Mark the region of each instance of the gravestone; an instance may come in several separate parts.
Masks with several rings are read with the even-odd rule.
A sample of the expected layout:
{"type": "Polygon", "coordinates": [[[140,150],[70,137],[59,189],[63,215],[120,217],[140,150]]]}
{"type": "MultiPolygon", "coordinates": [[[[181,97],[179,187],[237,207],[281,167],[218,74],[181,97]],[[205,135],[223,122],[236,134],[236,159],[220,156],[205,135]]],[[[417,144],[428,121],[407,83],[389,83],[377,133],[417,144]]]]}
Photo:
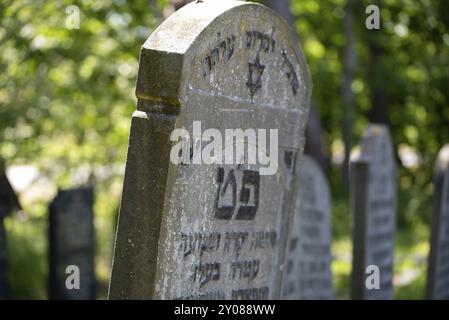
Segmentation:
{"type": "Polygon", "coordinates": [[[87,187],[78,189],[64,190],[60,190],[57,196],[50,205],[49,212],[49,298],[59,300],[93,300],[96,296],[96,285],[94,265],[94,237],[93,214],[93,188],[87,187]],[[76,266],[79,271],[79,289],[72,289],[76,281],[72,276],[76,276],[77,272],[69,266],[76,266]],[[68,289],[65,282],[68,279],[70,285],[68,289]]]}
{"type": "Polygon", "coordinates": [[[426,299],[449,299],[449,145],[445,145],[441,150],[438,156],[435,170],[434,185],[435,202],[432,223],[431,239],[428,266],[428,270],[426,294],[426,299]]]}
{"type": "Polygon", "coordinates": [[[10,299],[10,288],[8,278],[8,264],[6,250],[5,235],[5,231],[4,227],[3,220],[0,220],[0,300],[10,299]]]}
{"type": "Polygon", "coordinates": [[[9,276],[9,272],[7,256],[6,245],[6,234],[4,226],[4,218],[10,213],[15,210],[20,210],[21,208],[17,197],[11,185],[8,180],[7,176],[4,170],[0,158],[0,229],[0,300],[9,299],[11,298],[10,291],[9,276]]]}
{"type": "Polygon", "coordinates": [[[354,217],[352,283],[352,299],[364,299],[387,300],[393,298],[393,286],[394,240],[396,224],[396,168],[394,154],[389,129],[383,125],[370,125],[361,143],[360,154],[351,161],[351,204],[354,217]],[[376,287],[376,276],[380,279],[376,287]]]}
{"type": "Polygon", "coordinates": [[[299,299],[326,300],[333,299],[333,292],[331,266],[331,248],[330,199],[328,182],[320,167],[313,158],[305,155],[301,166],[299,178],[301,185],[293,219],[288,258],[283,295],[283,299],[299,299]]]}
{"type": "Polygon", "coordinates": [[[299,185],[296,169],[301,163],[304,144],[304,132],[311,95],[311,82],[306,62],[289,27],[276,13],[262,5],[238,1],[212,1],[204,0],[186,5],[161,24],[142,46],[136,92],[138,100],[137,109],[133,116],[109,295],[109,299],[275,299],[280,297],[290,223],[299,185]],[[270,155],[273,166],[250,159],[256,154],[261,157],[270,155]],[[235,151],[235,159],[226,158],[243,142],[247,155],[235,151]],[[216,148],[209,160],[207,153],[212,135],[216,148]],[[173,139],[174,129],[183,129],[183,139],[173,139]],[[240,130],[248,136],[240,139],[228,134],[240,130]],[[230,148],[219,152],[223,138],[230,148]]]}

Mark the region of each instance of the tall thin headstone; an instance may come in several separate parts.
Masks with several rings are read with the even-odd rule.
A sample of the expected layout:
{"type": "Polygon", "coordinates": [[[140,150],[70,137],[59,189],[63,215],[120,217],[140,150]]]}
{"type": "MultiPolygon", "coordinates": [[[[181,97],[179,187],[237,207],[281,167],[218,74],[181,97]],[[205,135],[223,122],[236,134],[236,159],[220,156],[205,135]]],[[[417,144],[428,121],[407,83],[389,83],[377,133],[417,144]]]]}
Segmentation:
{"type": "Polygon", "coordinates": [[[0,300],[9,299],[10,297],[10,287],[8,279],[9,272],[8,271],[8,262],[7,260],[6,249],[5,232],[4,227],[3,220],[0,220],[0,300]]]}
{"type": "Polygon", "coordinates": [[[296,171],[302,159],[305,126],[311,95],[311,81],[304,57],[286,23],[273,11],[261,5],[239,1],[214,1],[204,0],[186,5],[163,22],[142,46],[136,92],[138,100],[137,110],[133,115],[125,177],[109,294],[110,299],[274,299],[280,297],[290,223],[299,185],[296,171]],[[268,163],[249,161],[255,154],[259,157],[269,155],[275,168],[270,171],[268,163]],[[174,128],[188,134],[182,149],[175,149],[182,144],[177,138],[173,139],[174,128]],[[238,145],[243,142],[247,154],[238,156],[238,145]],[[217,152],[229,144],[232,151],[217,152]],[[231,133],[240,131],[240,141],[231,133]],[[215,152],[210,152],[212,138],[215,152]],[[277,133],[280,143],[273,142],[277,133]],[[173,161],[179,155],[183,161],[173,161]]]}
{"type": "Polygon", "coordinates": [[[330,196],[328,182],[320,167],[313,158],[305,155],[300,171],[300,190],[293,220],[289,251],[283,298],[288,299],[299,299],[326,300],[333,299],[333,291],[331,265],[332,260],[331,249],[330,196]]]}
{"type": "Polygon", "coordinates": [[[441,149],[437,159],[434,181],[434,199],[435,203],[432,224],[430,250],[429,256],[426,295],[426,299],[432,299],[445,300],[449,299],[449,144],[441,149]]]}
{"type": "Polygon", "coordinates": [[[394,251],[396,220],[396,196],[397,188],[395,159],[390,135],[388,127],[381,125],[370,125],[361,143],[359,155],[351,161],[351,204],[354,217],[352,281],[351,293],[352,299],[384,300],[393,299],[393,287],[392,283],[393,275],[394,251]]]}
{"type": "Polygon", "coordinates": [[[7,255],[6,246],[6,234],[4,226],[4,218],[10,213],[15,210],[20,210],[21,208],[17,197],[8,179],[3,167],[0,161],[0,232],[0,300],[9,299],[11,298],[11,290],[9,282],[9,272],[7,255]]]}
{"type": "Polygon", "coordinates": [[[96,297],[96,285],[94,263],[94,236],[93,213],[93,202],[94,196],[93,188],[87,187],[78,189],[64,190],[60,190],[57,196],[50,205],[49,228],[49,298],[57,300],[94,300],[96,297]]]}

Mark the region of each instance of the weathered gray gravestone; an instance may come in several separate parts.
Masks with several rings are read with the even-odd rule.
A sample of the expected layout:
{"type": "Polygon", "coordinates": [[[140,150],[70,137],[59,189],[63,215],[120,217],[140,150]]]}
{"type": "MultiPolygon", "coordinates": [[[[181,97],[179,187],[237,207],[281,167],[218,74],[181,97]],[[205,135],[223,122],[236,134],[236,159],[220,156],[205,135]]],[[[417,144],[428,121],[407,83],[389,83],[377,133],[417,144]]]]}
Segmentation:
{"type": "Polygon", "coordinates": [[[449,145],[445,145],[441,150],[438,156],[435,171],[434,185],[435,203],[432,224],[430,251],[428,265],[428,272],[426,294],[426,299],[449,299],[449,145]]]}
{"type": "Polygon", "coordinates": [[[331,266],[332,257],[331,250],[330,197],[327,179],[318,164],[310,157],[305,154],[300,171],[300,190],[293,220],[288,259],[283,295],[283,299],[303,299],[324,300],[333,299],[333,292],[331,266]]]}
{"type": "MultiPolygon", "coordinates": [[[[136,93],[138,99],[137,110],[133,115],[128,155],[109,294],[110,299],[277,299],[280,295],[290,222],[298,188],[297,169],[301,163],[304,144],[304,131],[311,95],[311,80],[303,55],[286,23],[276,14],[262,5],[237,1],[206,1],[194,2],[180,9],[159,26],[142,47],[136,93]],[[171,141],[172,130],[182,128],[190,134],[195,128],[194,121],[201,121],[202,129],[214,129],[214,141],[222,142],[221,138],[234,129],[251,130],[265,129],[270,141],[278,128],[279,148],[270,143],[270,148],[264,148],[262,138],[253,146],[244,138],[246,149],[257,149],[257,155],[270,154],[279,166],[272,174],[262,173],[267,163],[250,164],[251,151],[241,164],[231,161],[222,165],[222,155],[217,155],[214,162],[198,164],[197,150],[205,152],[209,145],[195,133],[188,143],[194,146],[193,153],[181,149],[182,163],[171,160],[171,148],[179,145],[178,140],[171,141]]],[[[231,147],[238,141],[231,136],[231,147]]]]}
{"type": "Polygon", "coordinates": [[[388,127],[381,125],[370,125],[361,143],[360,155],[351,161],[351,204],[354,217],[352,283],[352,299],[380,299],[385,300],[393,298],[393,285],[394,239],[396,224],[396,167],[392,144],[388,127]],[[374,287],[377,274],[380,276],[379,288],[374,287]]]}
{"type": "Polygon", "coordinates": [[[8,281],[9,274],[7,257],[6,246],[6,234],[4,226],[4,220],[5,216],[15,210],[20,210],[21,208],[18,200],[16,195],[9,182],[5,172],[0,166],[0,236],[0,300],[5,299],[11,298],[9,280],[8,281]]]}
{"type": "Polygon", "coordinates": [[[88,187],[76,189],[59,191],[57,196],[50,205],[49,228],[49,298],[59,300],[92,300],[96,298],[96,285],[94,263],[94,236],[93,213],[93,188],[88,187]],[[77,272],[70,268],[66,268],[70,266],[76,266],[79,271],[79,289],[74,288],[76,281],[72,276],[76,276],[77,272]],[[67,289],[66,282],[70,283],[67,289]]]}

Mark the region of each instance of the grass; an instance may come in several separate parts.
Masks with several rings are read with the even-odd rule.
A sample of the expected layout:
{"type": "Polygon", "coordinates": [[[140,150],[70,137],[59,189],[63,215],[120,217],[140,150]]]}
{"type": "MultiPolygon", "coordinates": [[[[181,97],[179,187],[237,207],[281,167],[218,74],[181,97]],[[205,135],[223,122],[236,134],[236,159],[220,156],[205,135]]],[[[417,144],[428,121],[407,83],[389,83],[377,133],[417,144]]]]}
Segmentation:
{"type": "MultiPolygon", "coordinates": [[[[395,299],[419,300],[424,298],[426,275],[426,270],[427,256],[429,248],[428,243],[428,231],[423,225],[412,232],[400,230],[397,232],[396,239],[394,275],[395,299]]],[[[333,243],[332,248],[334,259],[332,264],[332,268],[334,279],[334,290],[337,299],[350,299],[350,280],[352,257],[352,244],[349,237],[337,239],[333,243]]]]}
{"type": "MultiPolygon", "coordinates": [[[[13,299],[47,299],[48,257],[48,203],[44,201],[29,203],[25,203],[26,217],[21,217],[15,213],[5,219],[5,227],[7,235],[7,251],[9,263],[9,274],[13,299]]],[[[96,199],[94,210],[95,214],[94,220],[96,244],[95,251],[95,262],[97,285],[97,299],[106,299],[109,280],[116,217],[121,190],[121,180],[118,179],[106,187],[97,186],[96,199]]]]}

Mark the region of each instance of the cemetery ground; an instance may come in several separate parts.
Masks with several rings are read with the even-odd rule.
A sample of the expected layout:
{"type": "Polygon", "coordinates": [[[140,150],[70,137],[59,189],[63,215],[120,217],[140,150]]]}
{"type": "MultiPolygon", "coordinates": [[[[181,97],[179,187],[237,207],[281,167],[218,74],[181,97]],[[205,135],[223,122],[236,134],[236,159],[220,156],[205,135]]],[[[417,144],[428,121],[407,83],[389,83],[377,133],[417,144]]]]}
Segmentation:
{"type": "MultiPolygon", "coordinates": [[[[419,300],[424,299],[430,234],[430,219],[432,212],[431,190],[426,190],[422,187],[426,177],[422,175],[416,178],[416,185],[409,185],[409,178],[404,169],[398,171],[400,178],[398,188],[398,224],[395,242],[394,276],[393,280],[394,288],[394,299],[419,300]],[[411,219],[417,216],[419,210],[425,210],[427,219],[411,219]]],[[[332,247],[333,259],[332,268],[336,299],[350,299],[350,283],[352,251],[351,226],[352,221],[348,216],[349,211],[346,194],[336,187],[337,178],[330,179],[333,186],[332,225],[333,238],[332,247]]]]}
{"type": "MultiPolygon", "coordinates": [[[[427,257],[429,248],[430,230],[430,219],[432,204],[430,192],[423,192],[422,184],[426,177],[417,178],[417,186],[408,185],[408,177],[404,170],[400,170],[399,198],[398,207],[400,220],[396,237],[395,263],[394,270],[395,299],[423,299],[425,290],[427,257]],[[405,213],[410,217],[417,216],[417,210],[422,210],[428,207],[426,215],[429,219],[410,220],[405,213]]],[[[8,254],[10,258],[12,291],[14,297],[28,299],[47,299],[47,275],[48,271],[47,254],[48,239],[47,234],[47,211],[48,202],[55,194],[55,190],[47,187],[44,198],[35,199],[32,192],[24,192],[26,196],[21,198],[26,214],[7,217],[4,223],[9,236],[8,247],[8,254]]],[[[350,211],[347,204],[348,195],[340,189],[338,166],[331,176],[332,212],[332,248],[333,260],[332,267],[335,295],[335,299],[349,299],[352,248],[350,211]]],[[[99,299],[106,299],[110,272],[111,258],[115,233],[114,217],[117,213],[121,189],[121,177],[115,177],[108,188],[100,185],[96,192],[95,211],[96,253],[95,261],[99,299]]]]}

